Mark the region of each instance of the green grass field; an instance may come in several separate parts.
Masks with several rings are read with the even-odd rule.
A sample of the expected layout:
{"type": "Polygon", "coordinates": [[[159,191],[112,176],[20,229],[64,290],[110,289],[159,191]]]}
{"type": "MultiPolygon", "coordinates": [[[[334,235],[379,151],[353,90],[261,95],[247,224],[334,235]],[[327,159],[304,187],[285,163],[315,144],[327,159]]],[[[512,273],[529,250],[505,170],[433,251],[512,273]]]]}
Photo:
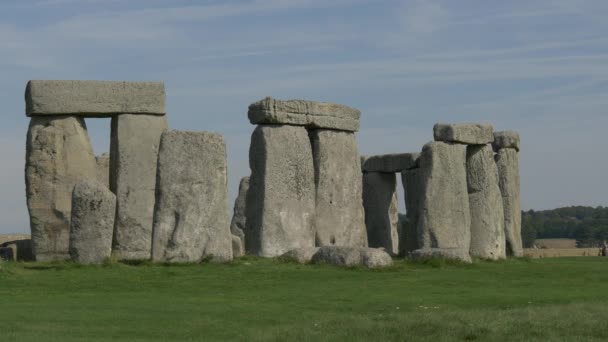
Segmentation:
{"type": "Polygon", "coordinates": [[[608,337],[608,258],[584,257],[531,260],[510,260],[502,262],[478,262],[472,265],[446,264],[437,261],[420,264],[398,261],[394,267],[385,270],[343,269],[320,265],[299,265],[271,260],[243,258],[226,265],[209,264],[193,265],[137,265],[115,264],[100,266],[81,266],[73,264],[5,263],[0,265],[0,340],[5,341],[211,341],[215,340],[272,341],[315,341],[336,340],[359,341],[403,341],[412,340],[445,341],[461,340],[512,341],[524,340],[553,341],[606,341],[608,337]]]}

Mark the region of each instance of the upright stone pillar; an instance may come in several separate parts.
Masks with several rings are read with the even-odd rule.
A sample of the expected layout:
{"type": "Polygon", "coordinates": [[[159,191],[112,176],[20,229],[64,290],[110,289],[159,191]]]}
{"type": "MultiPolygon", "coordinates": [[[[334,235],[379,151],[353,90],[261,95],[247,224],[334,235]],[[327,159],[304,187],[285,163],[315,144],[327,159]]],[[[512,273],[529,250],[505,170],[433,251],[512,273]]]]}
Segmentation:
{"type": "Polygon", "coordinates": [[[504,211],[504,222],[507,254],[518,257],[523,257],[523,247],[521,233],[521,209],[520,188],[519,159],[518,155],[520,140],[518,132],[505,131],[503,132],[494,132],[495,140],[493,146],[496,153],[495,158],[498,169],[499,181],[499,185],[501,192],[504,211]]]}
{"type": "Polygon", "coordinates": [[[100,183],[105,185],[108,188],[110,188],[110,184],[109,180],[110,176],[110,157],[109,153],[104,153],[96,157],[97,173],[98,177],[97,178],[100,183]]]}
{"type": "Polygon", "coordinates": [[[467,147],[467,178],[471,216],[471,238],[470,255],[476,257],[495,260],[506,258],[505,246],[504,217],[502,198],[499,186],[497,165],[494,160],[494,154],[490,145],[472,145],[467,147]]]}
{"type": "Polygon", "coordinates": [[[199,262],[206,257],[219,262],[232,260],[232,238],[230,233],[227,196],[227,174],[226,149],[223,137],[218,134],[206,132],[167,131],[162,136],[158,160],[158,164],[152,250],[152,261],[173,262],[199,262]]]}
{"type": "Polygon", "coordinates": [[[316,246],[332,246],[367,247],[368,242],[365,223],[365,215],[363,205],[360,158],[354,133],[350,132],[325,129],[317,129],[309,132],[312,148],[314,162],[316,193],[316,208],[313,227],[316,233],[316,246]]]}
{"type": "Polygon", "coordinates": [[[32,116],[29,127],[27,137],[25,176],[27,202],[30,218],[34,259],[38,261],[63,260],[69,259],[69,240],[71,213],[71,202],[73,186],[80,180],[95,180],[97,176],[95,157],[87,133],[86,126],[83,119],[73,116],[32,116]]]}
{"type": "Polygon", "coordinates": [[[367,228],[368,243],[371,248],[383,248],[390,254],[396,255],[399,251],[399,238],[397,230],[398,218],[398,207],[396,187],[396,177],[395,173],[365,172],[363,175],[363,201],[365,209],[365,221],[367,228]]]}
{"type": "Polygon", "coordinates": [[[414,258],[431,256],[436,257],[455,258],[466,262],[470,262],[469,250],[470,246],[470,211],[468,199],[466,169],[466,145],[441,142],[432,142],[425,145],[420,156],[420,176],[422,192],[418,222],[418,235],[420,249],[413,252],[414,258]]]}
{"type": "Polygon", "coordinates": [[[249,176],[242,178],[239,184],[239,192],[234,204],[233,213],[230,228],[231,234],[237,239],[233,238],[233,254],[236,258],[245,254],[245,236],[244,232],[246,229],[246,203],[247,193],[249,189],[249,176]]]}
{"type": "MultiPolygon", "coordinates": [[[[421,171],[419,167],[415,167],[401,172],[402,182],[404,192],[406,211],[406,222],[403,227],[402,235],[400,237],[400,255],[407,255],[415,250],[422,248],[420,244],[420,240],[418,236],[418,224],[420,215],[421,203],[424,196],[424,190],[421,175],[421,171]]],[[[418,162],[419,154],[416,155],[416,166],[419,166],[418,162]]]]}
{"type": "Polygon", "coordinates": [[[115,196],[105,185],[95,181],[83,181],[76,184],[73,191],[72,204],[73,205],[70,233],[69,250],[73,261],[85,264],[99,264],[111,256],[112,238],[113,234],[116,206],[115,196]]]}
{"type": "Polygon", "coordinates": [[[259,125],[252,134],[249,157],[251,171],[249,192],[247,191],[245,244],[248,253],[268,257],[280,256],[290,250],[305,247],[315,247],[315,235],[313,229],[313,222],[315,210],[315,183],[312,151],[307,131],[304,127],[281,125],[259,125]]]}
{"type": "Polygon", "coordinates": [[[110,174],[110,185],[117,198],[117,208],[114,237],[113,251],[119,259],[149,259],[151,255],[153,217],[155,198],[156,171],[158,152],[161,134],[167,129],[167,121],[164,115],[121,114],[112,118],[110,174]]]}

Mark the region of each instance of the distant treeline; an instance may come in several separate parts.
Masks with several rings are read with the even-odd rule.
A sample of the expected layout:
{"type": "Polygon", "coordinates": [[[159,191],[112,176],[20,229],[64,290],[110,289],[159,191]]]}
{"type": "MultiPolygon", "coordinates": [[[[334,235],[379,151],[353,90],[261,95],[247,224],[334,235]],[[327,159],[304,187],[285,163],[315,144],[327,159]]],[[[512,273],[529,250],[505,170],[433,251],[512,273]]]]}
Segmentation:
{"type": "Polygon", "coordinates": [[[524,247],[528,248],[533,246],[535,238],[565,238],[576,239],[579,247],[595,247],[602,240],[608,240],[608,207],[596,207],[573,206],[568,207],[542,211],[522,211],[522,235],[524,247]]]}

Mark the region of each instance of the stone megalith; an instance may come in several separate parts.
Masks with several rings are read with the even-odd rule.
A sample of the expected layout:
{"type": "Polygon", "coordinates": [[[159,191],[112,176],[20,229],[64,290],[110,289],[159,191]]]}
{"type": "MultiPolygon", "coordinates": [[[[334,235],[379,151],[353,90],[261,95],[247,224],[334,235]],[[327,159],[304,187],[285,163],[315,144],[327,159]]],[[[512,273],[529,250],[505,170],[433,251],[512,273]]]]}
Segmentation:
{"type": "Polygon", "coordinates": [[[220,134],[204,132],[167,131],[162,136],[159,150],[152,246],[152,260],[166,262],[199,262],[206,258],[221,262],[232,260],[232,237],[229,224],[227,193],[227,175],[226,146],[223,138],[220,134]]]}
{"type": "Polygon", "coordinates": [[[475,145],[480,144],[488,144],[494,142],[493,126],[488,124],[475,124],[471,123],[449,124],[444,124],[438,123],[433,128],[435,141],[452,142],[464,144],[471,144],[475,145]]]}
{"type": "Polygon", "coordinates": [[[467,179],[471,217],[471,239],[470,252],[471,256],[494,260],[506,258],[505,246],[504,217],[502,198],[499,187],[498,170],[494,158],[494,154],[490,145],[472,145],[467,147],[467,179]]]}
{"type": "Polygon", "coordinates": [[[300,100],[280,100],[269,97],[263,99],[250,105],[248,111],[248,118],[252,124],[280,124],[300,126],[304,126],[311,129],[323,128],[354,132],[359,129],[359,120],[361,114],[359,110],[338,104],[300,100]]]}
{"type": "Polygon", "coordinates": [[[427,251],[423,253],[440,256],[441,257],[446,253],[434,253],[438,250],[445,249],[450,251],[450,253],[459,255],[459,259],[466,262],[470,262],[470,211],[468,199],[466,165],[466,145],[437,142],[430,142],[424,146],[419,159],[422,195],[420,206],[418,222],[418,236],[420,249],[427,251]]]}
{"type": "Polygon", "coordinates": [[[110,175],[110,187],[117,197],[117,207],[113,251],[118,259],[149,259],[151,254],[153,216],[155,199],[156,172],[157,168],[158,150],[161,135],[167,128],[166,116],[134,114],[123,114],[112,117],[110,175]]]}
{"type": "Polygon", "coordinates": [[[398,206],[396,186],[396,175],[393,173],[365,172],[363,175],[363,200],[365,211],[365,220],[367,231],[368,245],[372,248],[383,248],[389,253],[395,255],[399,253],[399,237],[397,229],[398,219],[398,206]]]}
{"type": "Polygon", "coordinates": [[[91,80],[32,80],[27,83],[25,95],[27,116],[56,115],[73,115],[85,117],[109,117],[114,115],[127,113],[134,114],[149,114],[162,115],[166,114],[165,103],[165,91],[163,82],[99,81],[91,80]]]}
{"type": "Polygon", "coordinates": [[[521,213],[520,190],[519,159],[517,150],[513,148],[500,148],[495,156],[496,163],[498,168],[499,181],[499,185],[502,196],[502,200],[504,211],[504,222],[507,254],[518,257],[523,257],[523,249],[521,233],[521,213]]]}
{"type": "Polygon", "coordinates": [[[494,141],[492,144],[495,152],[502,148],[512,148],[519,151],[520,147],[520,137],[518,133],[514,131],[499,131],[494,133],[494,141]]]}
{"type": "Polygon", "coordinates": [[[109,153],[104,153],[96,157],[97,173],[97,180],[102,184],[109,188],[110,186],[109,178],[110,170],[110,157],[109,153]]]}
{"type": "Polygon", "coordinates": [[[69,245],[69,252],[73,261],[85,264],[99,264],[111,256],[112,241],[116,208],[116,197],[105,184],[102,184],[97,181],[81,181],[75,185],[72,197],[72,210],[69,245]]]}
{"type": "Polygon", "coordinates": [[[281,125],[259,125],[252,133],[249,157],[251,171],[249,192],[247,192],[245,246],[249,254],[270,257],[279,256],[292,249],[315,246],[315,235],[312,227],[315,211],[315,182],[312,150],[307,131],[304,127],[281,125]]]}
{"type": "Polygon", "coordinates": [[[244,255],[245,245],[245,236],[244,232],[246,228],[246,200],[249,187],[249,176],[241,178],[239,185],[239,192],[234,204],[233,214],[230,226],[231,234],[237,237],[241,242],[237,244],[233,244],[233,252],[235,257],[244,255]]]}
{"type": "Polygon", "coordinates": [[[316,195],[316,208],[313,224],[317,246],[334,246],[367,247],[367,237],[362,192],[362,176],[360,158],[354,133],[350,132],[319,129],[310,131],[314,164],[316,195]]]}
{"type": "Polygon", "coordinates": [[[421,248],[418,232],[418,224],[420,215],[421,203],[424,196],[424,191],[420,168],[407,169],[401,173],[402,181],[404,192],[406,211],[406,216],[407,220],[403,226],[399,244],[400,248],[400,255],[407,255],[417,249],[421,248]]]}
{"type": "Polygon", "coordinates": [[[315,264],[328,264],[336,266],[349,267],[361,266],[369,268],[378,268],[392,266],[392,257],[385,251],[380,249],[361,247],[326,246],[325,246],[319,248],[317,252],[311,257],[311,262],[315,264]]]}
{"type": "Polygon", "coordinates": [[[363,172],[373,172],[396,173],[416,167],[418,156],[419,158],[419,153],[401,153],[399,154],[392,154],[368,156],[362,156],[361,159],[362,168],[363,172]]]}
{"type": "Polygon", "coordinates": [[[95,157],[88,137],[85,123],[83,119],[72,116],[32,116],[30,123],[27,136],[25,176],[26,180],[26,194],[31,226],[33,255],[36,261],[62,260],[69,259],[69,235],[70,229],[72,189],[79,180],[94,180],[97,176],[95,157]]]}

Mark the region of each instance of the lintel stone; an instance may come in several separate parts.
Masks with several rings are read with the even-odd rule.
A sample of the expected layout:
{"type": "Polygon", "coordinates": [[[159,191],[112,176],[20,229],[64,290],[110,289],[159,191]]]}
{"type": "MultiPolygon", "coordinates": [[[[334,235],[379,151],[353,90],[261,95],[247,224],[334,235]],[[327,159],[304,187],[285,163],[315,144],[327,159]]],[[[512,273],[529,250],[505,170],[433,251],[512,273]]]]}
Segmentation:
{"type": "Polygon", "coordinates": [[[119,114],[143,114],[162,115],[166,114],[165,103],[165,90],[163,82],[138,82],[116,81],[70,80],[32,80],[27,83],[25,95],[27,116],[52,115],[73,115],[85,117],[107,117],[119,114]]]}
{"type": "Polygon", "coordinates": [[[359,130],[360,111],[350,107],[338,104],[300,100],[279,100],[269,97],[265,98],[249,106],[248,115],[249,119],[252,124],[284,124],[289,125],[304,126],[308,128],[323,128],[355,132],[359,130]]]}
{"type": "Polygon", "coordinates": [[[434,136],[434,140],[437,141],[449,142],[473,145],[478,144],[486,144],[494,142],[493,126],[489,124],[459,123],[461,124],[446,124],[438,123],[433,127],[434,136]]]}
{"type": "Polygon", "coordinates": [[[402,153],[398,154],[391,154],[368,156],[361,156],[362,172],[370,172],[393,173],[401,172],[410,169],[416,168],[418,164],[419,153],[402,153]]]}

